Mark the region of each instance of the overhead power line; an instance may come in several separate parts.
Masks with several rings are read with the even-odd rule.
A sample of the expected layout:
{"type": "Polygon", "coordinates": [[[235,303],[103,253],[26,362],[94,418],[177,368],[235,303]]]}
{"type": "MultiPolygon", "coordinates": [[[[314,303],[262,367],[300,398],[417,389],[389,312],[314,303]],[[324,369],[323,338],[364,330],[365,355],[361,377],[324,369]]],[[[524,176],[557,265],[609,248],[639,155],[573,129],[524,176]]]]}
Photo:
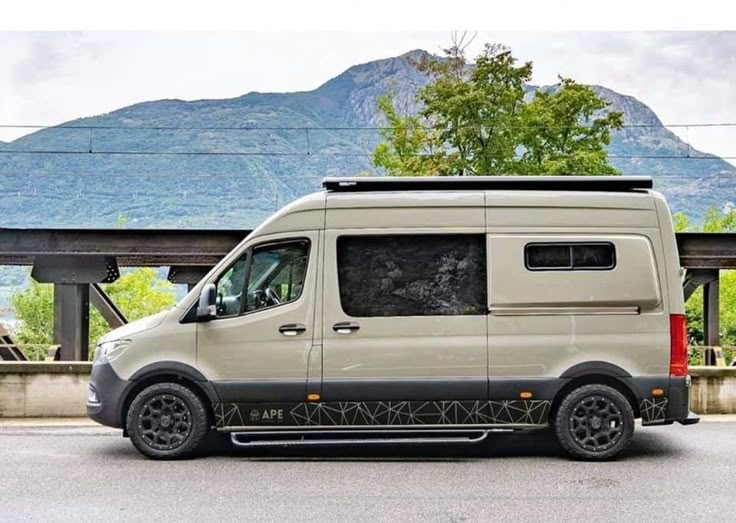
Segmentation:
{"type": "MultiPolygon", "coordinates": [[[[373,131],[405,129],[409,127],[375,126],[253,126],[249,125],[235,126],[193,126],[141,125],[103,125],[66,124],[54,125],[26,124],[0,124],[0,129],[29,129],[44,130],[48,129],[61,130],[71,129],[84,130],[155,130],[210,131],[295,131],[373,131]]],[[[621,128],[687,128],[710,127],[736,127],[736,122],[701,122],[703,123],[673,124],[624,124],[621,128]]],[[[544,127],[539,125],[530,126],[514,125],[513,128],[528,127],[544,127]]],[[[436,126],[417,126],[426,129],[439,128],[436,126]]],[[[479,126],[460,126],[462,127],[477,127],[479,126]]]]}
{"type": "MultiPolygon", "coordinates": [[[[250,151],[237,152],[233,151],[113,151],[80,151],[58,150],[12,150],[0,149],[0,154],[14,154],[29,155],[33,154],[52,155],[80,155],[117,156],[121,155],[138,156],[238,156],[277,157],[357,157],[371,157],[374,153],[366,152],[322,152],[314,151],[296,152],[250,151]]],[[[696,155],[646,155],[608,155],[608,159],[670,159],[693,160],[710,160],[714,161],[721,160],[736,159],[736,156],[696,155]]],[[[430,154],[415,154],[406,156],[417,157],[430,157],[430,154]]],[[[557,158],[565,158],[571,155],[561,155],[557,158]]]]}
{"type": "MultiPolygon", "coordinates": [[[[47,129],[57,131],[85,131],[84,140],[77,149],[56,147],[46,149],[20,143],[15,147],[10,143],[0,144],[0,155],[76,155],[163,157],[251,157],[294,158],[305,157],[328,158],[371,158],[374,139],[364,137],[354,143],[336,143],[315,147],[315,140],[309,137],[319,131],[330,132],[365,132],[375,133],[382,130],[397,130],[401,127],[362,126],[269,126],[265,127],[249,126],[160,126],[86,125],[77,124],[56,126],[46,126],[26,124],[0,124],[0,128],[47,129]],[[154,131],[182,131],[197,132],[201,131],[254,132],[297,132],[302,136],[296,140],[288,139],[286,147],[295,146],[290,150],[274,150],[285,146],[279,144],[232,144],[245,150],[158,150],[98,149],[95,144],[100,139],[95,134],[106,130],[130,133],[141,130],[154,131]]],[[[609,154],[608,158],[614,160],[736,160],[736,155],[718,156],[697,152],[692,149],[688,139],[687,152],[683,150],[682,154],[639,154],[623,155],[609,154]]],[[[663,127],[670,128],[681,127],[686,129],[686,137],[690,137],[690,128],[736,128],[736,122],[700,122],[702,123],[668,125],[663,127]]],[[[629,124],[623,128],[660,129],[660,124],[629,124]]],[[[430,155],[421,153],[412,156],[425,157],[430,155]]],[[[203,144],[195,144],[194,148],[202,148],[203,144]]]]}

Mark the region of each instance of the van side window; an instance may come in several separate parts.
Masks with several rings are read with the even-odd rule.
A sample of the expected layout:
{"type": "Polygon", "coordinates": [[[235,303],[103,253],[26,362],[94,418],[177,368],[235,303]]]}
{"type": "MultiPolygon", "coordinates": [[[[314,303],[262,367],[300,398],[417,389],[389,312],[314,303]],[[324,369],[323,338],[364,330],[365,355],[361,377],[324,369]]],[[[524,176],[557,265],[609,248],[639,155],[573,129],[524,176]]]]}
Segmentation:
{"type": "Polygon", "coordinates": [[[420,235],[342,236],[337,239],[337,255],[339,290],[342,307],[346,314],[357,317],[475,315],[487,314],[486,285],[486,252],[484,235],[460,234],[424,234],[420,235]]]}
{"type": "Polygon", "coordinates": [[[300,297],[303,289],[309,252],[309,241],[299,240],[255,246],[250,257],[244,255],[222,274],[216,283],[217,295],[217,317],[229,317],[294,301],[300,297]],[[244,287],[247,289],[245,304],[242,300],[244,287]],[[246,273],[248,278],[247,288],[245,284],[246,273]]]}
{"type": "Polygon", "coordinates": [[[247,299],[244,312],[249,312],[268,307],[284,304],[296,300],[301,296],[305,280],[309,249],[309,242],[305,240],[299,240],[256,247],[252,254],[247,286],[247,299]]]}
{"type": "Polygon", "coordinates": [[[588,243],[580,242],[578,243],[530,243],[525,246],[525,260],[526,268],[530,270],[609,270],[615,268],[615,249],[613,244],[609,242],[602,242],[588,243]]]}
{"type": "Polygon", "coordinates": [[[247,255],[243,255],[220,276],[216,283],[216,289],[217,317],[224,317],[235,316],[239,314],[241,309],[241,298],[244,285],[246,269],[247,255]]]}

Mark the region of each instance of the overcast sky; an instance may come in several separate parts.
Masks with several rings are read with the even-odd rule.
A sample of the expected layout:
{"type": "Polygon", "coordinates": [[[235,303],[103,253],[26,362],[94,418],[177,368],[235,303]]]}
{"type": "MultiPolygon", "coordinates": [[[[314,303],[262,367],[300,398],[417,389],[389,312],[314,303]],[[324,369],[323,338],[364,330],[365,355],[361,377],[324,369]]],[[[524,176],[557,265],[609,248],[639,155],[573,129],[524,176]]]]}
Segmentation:
{"type": "MultiPolygon", "coordinates": [[[[437,53],[449,40],[449,32],[361,33],[328,32],[281,33],[229,32],[134,33],[130,32],[90,33],[34,33],[0,32],[0,124],[56,124],[82,116],[96,115],[138,102],[164,98],[194,99],[235,97],[251,91],[286,91],[310,90],[354,64],[401,54],[416,47],[437,53]]],[[[622,93],[632,95],[649,105],[666,124],[736,122],[736,32],[687,32],[683,33],[627,32],[574,33],[568,32],[480,32],[469,50],[471,56],[479,50],[483,42],[500,42],[511,46],[517,58],[534,61],[534,84],[555,83],[558,73],[586,83],[603,85],[622,93]]],[[[736,127],[709,129],[689,129],[689,140],[695,147],[724,156],[736,156],[736,127]]],[[[28,130],[0,129],[0,139],[8,140],[28,130]]],[[[686,138],[686,130],[674,130],[686,138]]]]}

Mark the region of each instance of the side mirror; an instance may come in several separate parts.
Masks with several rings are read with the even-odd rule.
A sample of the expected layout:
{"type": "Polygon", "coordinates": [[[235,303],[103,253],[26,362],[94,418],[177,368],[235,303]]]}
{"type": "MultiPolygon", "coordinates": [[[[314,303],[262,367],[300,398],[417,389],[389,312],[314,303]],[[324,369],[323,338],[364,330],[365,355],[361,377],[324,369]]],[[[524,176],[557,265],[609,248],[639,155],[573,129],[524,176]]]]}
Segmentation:
{"type": "Polygon", "coordinates": [[[214,283],[207,283],[202,289],[199,298],[197,309],[197,321],[208,321],[214,319],[216,316],[216,287],[214,283]]]}

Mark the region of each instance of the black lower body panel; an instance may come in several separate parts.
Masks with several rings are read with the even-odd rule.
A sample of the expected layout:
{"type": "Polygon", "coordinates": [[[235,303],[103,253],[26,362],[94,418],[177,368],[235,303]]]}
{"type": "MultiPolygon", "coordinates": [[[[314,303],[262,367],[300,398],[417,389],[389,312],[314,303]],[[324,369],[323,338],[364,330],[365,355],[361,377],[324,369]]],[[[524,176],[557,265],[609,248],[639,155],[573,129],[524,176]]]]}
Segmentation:
{"type": "Polygon", "coordinates": [[[689,398],[691,379],[687,377],[669,377],[667,390],[667,395],[663,397],[640,397],[640,408],[643,425],[671,424],[676,421],[684,425],[696,424],[700,419],[689,410],[689,398]]]}
{"type": "MultiPolygon", "coordinates": [[[[304,401],[305,382],[216,383],[221,400],[213,405],[217,428],[230,430],[236,428],[295,428],[304,427],[363,428],[502,426],[542,426],[548,424],[553,403],[575,378],[506,378],[451,380],[326,380],[323,385],[322,401],[312,402],[304,401]],[[519,399],[528,395],[534,399],[519,399]]],[[[689,378],[674,378],[667,375],[648,376],[606,376],[604,383],[615,386],[610,380],[618,381],[618,388],[627,394],[645,425],[665,424],[674,422],[691,423],[698,422],[689,413],[689,378]]]]}
{"type": "Polygon", "coordinates": [[[406,427],[504,425],[538,426],[547,424],[551,404],[550,400],[469,401],[465,400],[443,401],[364,401],[279,403],[270,404],[258,403],[221,403],[214,406],[217,428],[250,427],[406,427]]]}

